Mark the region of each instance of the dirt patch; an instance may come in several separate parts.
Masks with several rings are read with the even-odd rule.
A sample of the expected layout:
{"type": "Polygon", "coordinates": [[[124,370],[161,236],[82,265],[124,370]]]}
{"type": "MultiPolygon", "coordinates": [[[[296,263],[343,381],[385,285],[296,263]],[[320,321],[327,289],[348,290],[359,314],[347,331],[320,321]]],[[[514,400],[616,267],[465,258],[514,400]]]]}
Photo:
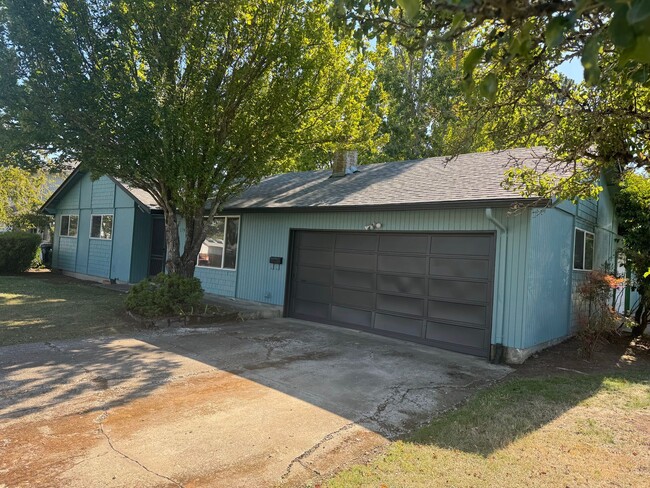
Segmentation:
{"type": "Polygon", "coordinates": [[[641,370],[650,366],[650,337],[646,336],[634,339],[628,333],[612,338],[608,343],[603,343],[591,357],[587,358],[580,354],[580,342],[574,338],[534,355],[523,364],[514,366],[515,372],[508,378],[529,377],[545,377],[562,375],[585,374],[606,374],[615,372],[641,370]]]}

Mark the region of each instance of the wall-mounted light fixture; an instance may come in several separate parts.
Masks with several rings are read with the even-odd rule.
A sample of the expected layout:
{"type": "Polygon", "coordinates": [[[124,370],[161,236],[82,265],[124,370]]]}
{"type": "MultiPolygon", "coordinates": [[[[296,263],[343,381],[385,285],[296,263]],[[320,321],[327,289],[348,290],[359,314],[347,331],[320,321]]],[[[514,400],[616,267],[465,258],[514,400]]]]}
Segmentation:
{"type": "Polygon", "coordinates": [[[364,230],[369,230],[367,231],[374,230],[378,230],[382,228],[382,223],[378,222],[374,222],[364,226],[364,230]]]}

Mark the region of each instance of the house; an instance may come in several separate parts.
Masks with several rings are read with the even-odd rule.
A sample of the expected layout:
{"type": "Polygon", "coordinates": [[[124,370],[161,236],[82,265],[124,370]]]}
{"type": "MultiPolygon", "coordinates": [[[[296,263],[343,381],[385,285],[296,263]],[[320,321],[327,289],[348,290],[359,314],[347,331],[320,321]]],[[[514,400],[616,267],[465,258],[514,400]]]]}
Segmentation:
{"type": "MultiPolygon", "coordinates": [[[[209,293],[284,306],[284,315],[316,322],[339,325],[493,359],[520,362],[534,352],[570,336],[575,322],[575,288],[588,270],[615,261],[617,224],[610,195],[606,185],[598,201],[567,202],[525,197],[501,187],[505,168],[514,159],[532,164],[543,160],[544,148],[461,155],[450,161],[440,158],[378,164],[335,168],[338,178],[329,170],[281,174],[265,179],[226,204],[224,212],[211,223],[208,237],[198,256],[195,274],[209,293]]],[[[81,174],[76,181],[66,182],[46,207],[57,216],[54,266],[72,272],[134,282],[160,268],[151,266],[156,239],[162,239],[151,230],[158,211],[145,196],[109,177],[93,181],[81,174]],[[100,237],[105,226],[110,232],[109,241],[100,237]],[[76,227],[76,240],[63,235],[76,227]]]]}

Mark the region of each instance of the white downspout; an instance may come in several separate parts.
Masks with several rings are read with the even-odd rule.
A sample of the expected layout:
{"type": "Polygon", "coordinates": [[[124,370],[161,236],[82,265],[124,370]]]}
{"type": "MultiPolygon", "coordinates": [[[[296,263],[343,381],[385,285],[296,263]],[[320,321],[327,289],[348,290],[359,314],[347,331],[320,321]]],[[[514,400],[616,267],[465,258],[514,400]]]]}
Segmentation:
{"type": "Polygon", "coordinates": [[[506,258],[507,252],[508,232],[506,226],[496,219],[493,215],[491,208],[485,208],[485,217],[496,226],[501,233],[499,253],[500,259],[500,272],[502,289],[498,296],[498,301],[499,309],[497,315],[497,319],[495,339],[495,345],[503,345],[503,336],[505,309],[506,285],[507,260],[506,258]]]}

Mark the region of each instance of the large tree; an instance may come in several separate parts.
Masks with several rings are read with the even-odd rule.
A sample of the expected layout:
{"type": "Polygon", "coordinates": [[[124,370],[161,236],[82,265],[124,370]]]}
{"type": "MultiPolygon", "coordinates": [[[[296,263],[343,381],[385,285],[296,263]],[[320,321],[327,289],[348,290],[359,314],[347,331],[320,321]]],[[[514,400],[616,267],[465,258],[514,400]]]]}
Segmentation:
{"type": "Polygon", "coordinates": [[[163,0],[148,3],[138,0],[0,0],[0,162],[22,166],[39,165],[44,154],[57,164],[79,162],[96,176],[108,174],[150,192],[165,213],[168,271],[192,276],[198,251],[206,233],[205,217],[214,217],[228,198],[265,175],[305,162],[298,155],[311,153],[315,165],[333,148],[368,148],[380,119],[363,108],[373,80],[362,54],[352,53],[348,41],[336,41],[326,18],[328,2],[317,0],[225,0],[221,1],[163,0]],[[186,223],[184,247],[179,240],[179,218],[186,223]]]}
{"type": "Polygon", "coordinates": [[[601,168],[648,167],[650,148],[650,2],[642,0],[337,0],[333,13],[342,32],[353,31],[358,40],[408,35],[446,44],[461,38],[469,41],[462,53],[462,84],[467,98],[460,108],[470,127],[459,127],[467,133],[480,133],[480,138],[457,146],[462,148],[473,145],[503,148],[514,145],[545,143],[557,158],[549,164],[562,165],[570,179],[559,181],[550,179],[544,174],[519,173],[511,182],[529,193],[565,196],[592,196],[597,190],[601,168]],[[571,83],[558,77],[557,69],[564,61],[579,58],[584,69],[585,83],[571,83]]]}

